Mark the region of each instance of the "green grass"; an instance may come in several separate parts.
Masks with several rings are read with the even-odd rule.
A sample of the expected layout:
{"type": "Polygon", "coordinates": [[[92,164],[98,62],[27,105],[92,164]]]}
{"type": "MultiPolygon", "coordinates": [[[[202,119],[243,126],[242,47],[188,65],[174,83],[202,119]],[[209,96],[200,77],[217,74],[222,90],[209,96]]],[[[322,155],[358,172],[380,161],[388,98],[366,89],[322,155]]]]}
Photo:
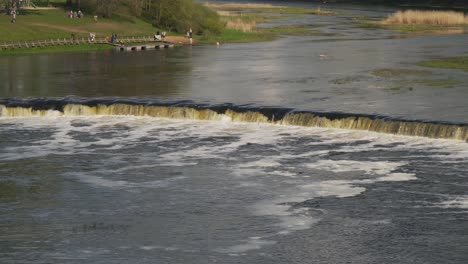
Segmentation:
{"type": "Polygon", "coordinates": [[[150,24],[140,19],[134,17],[121,15],[115,15],[112,19],[100,18],[95,22],[91,15],[85,14],[85,17],[81,19],[73,19],[67,18],[65,9],[58,9],[54,10],[22,10],[18,16],[16,24],[11,24],[9,16],[0,16],[0,25],[1,31],[0,38],[0,42],[5,42],[27,40],[69,38],[72,32],[78,37],[88,37],[90,32],[95,32],[99,38],[115,33],[121,36],[127,35],[134,36],[142,36],[140,35],[150,36],[154,34],[157,29],[150,24]]]}
{"type": "Polygon", "coordinates": [[[370,29],[380,29],[383,28],[374,22],[370,21],[366,21],[357,20],[352,22],[352,24],[356,27],[370,29]]]}
{"type": "Polygon", "coordinates": [[[459,83],[457,80],[449,79],[423,79],[419,80],[415,80],[414,82],[425,86],[435,87],[448,88],[453,87],[453,86],[458,84],[459,83]]]}
{"type": "Polygon", "coordinates": [[[338,85],[343,85],[350,84],[355,82],[359,82],[367,79],[362,76],[348,76],[346,77],[339,78],[329,81],[329,83],[330,83],[338,85]]]}
{"type": "Polygon", "coordinates": [[[112,50],[114,46],[103,44],[84,44],[78,45],[57,46],[45,47],[27,48],[14,49],[4,50],[0,50],[0,55],[27,55],[47,53],[69,53],[84,52],[95,51],[112,50]]]}
{"type": "MultiPolygon", "coordinates": [[[[99,18],[97,23],[90,14],[85,13],[83,19],[71,19],[67,17],[67,10],[60,8],[51,10],[21,10],[17,18],[16,24],[12,24],[8,16],[0,16],[0,43],[34,40],[63,39],[69,39],[72,33],[78,38],[88,38],[90,32],[96,33],[97,39],[115,33],[121,36],[152,36],[158,29],[141,19],[129,15],[115,14],[111,19],[105,18],[99,18]]],[[[195,38],[202,43],[213,43],[218,41],[222,43],[231,42],[251,42],[272,40],[282,35],[315,35],[326,36],[331,35],[312,29],[313,25],[290,25],[268,28],[263,28],[250,32],[243,32],[239,30],[227,29],[220,35],[210,34],[195,38]]],[[[241,10],[238,17],[245,21],[263,22],[289,14],[333,14],[325,10],[321,13],[315,9],[289,8],[269,9],[241,10]]],[[[78,52],[104,50],[113,49],[110,45],[88,45],[50,47],[7,50],[1,50],[0,55],[31,54],[65,52],[78,52]]],[[[170,31],[168,35],[176,35],[170,31]]]]}
{"type": "Polygon", "coordinates": [[[376,76],[385,78],[396,77],[404,75],[430,75],[431,73],[430,71],[424,70],[405,69],[401,68],[382,68],[380,69],[374,69],[371,73],[376,76]]]}
{"type": "MultiPolygon", "coordinates": [[[[421,24],[413,25],[401,24],[399,25],[381,25],[380,27],[387,29],[400,31],[407,32],[419,32],[438,31],[445,30],[449,28],[448,26],[438,25],[432,25],[426,24],[428,25],[421,24]]],[[[449,27],[452,28],[454,27],[449,27]]]]}
{"type": "Polygon", "coordinates": [[[213,35],[203,36],[198,39],[201,43],[213,43],[217,42],[226,43],[235,43],[250,42],[267,41],[275,39],[276,35],[274,34],[268,34],[260,31],[248,32],[244,32],[240,30],[230,29],[226,29],[222,34],[218,35],[213,35]]]}
{"type": "Polygon", "coordinates": [[[441,33],[453,31],[460,31],[461,34],[467,27],[467,25],[456,26],[450,25],[443,25],[421,24],[411,24],[413,25],[405,24],[397,24],[387,25],[379,23],[375,20],[369,20],[353,19],[353,25],[356,27],[371,29],[385,29],[403,32],[410,33],[441,33]]]}
{"type": "Polygon", "coordinates": [[[419,62],[418,65],[420,66],[436,68],[454,69],[458,69],[466,71],[468,71],[468,56],[464,56],[466,57],[456,57],[450,58],[436,59],[427,61],[419,62]]]}
{"type": "Polygon", "coordinates": [[[322,32],[316,31],[312,31],[309,25],[282,25],[284,26],[280,26],[268,28],[263,28],[259,29],[259,31],[265,34],[282,35],[317,35],[321,33],[322,32]]]}
{"type": "Polygon", "coordinates": [[[396,86],[391,86],[387,88],[385,88],[385,90],[392,91],[399,91],[403,88],[404,88],[403,86],[399,85],[394,85],[396,86]]]}
{"type": "Polygon", "coordinates": [[[16,182],[7,180],[8,181],[0,181],[0,203],[9,202],[14,202],[20,199],[25,198],[32,195],[37,193],[39,191],[39,187],[37,186],[26,186],[17,184],[16,182]]]}
{"type": "Polygon", "coordinates": [[[325,15],[335,15],[339,13],[331,10],[316,8],[316,9],[305,8],[289,7],[251,7],[240,5],[236,7],[223,7],[221,6],[214,9],[216,10],[234,12],[251,12],[259,14],[262,13],[285,14],[304,14],[325,15]]]}
{"type": "Polygon", "coordinates": [[[197,39],[202,43],[214,43],[218,41],[222,43],[235,43],[252,42],[269,41],[277,38],[283,35],[293,36],[298,35],[304,36],[317,35],[328,35],[327,33],[323,33],[319,31],[313,30],[310,28],[313,26],[301,25],[286,25],[284,26],[280,26],[268,28],[262,28],[255,31],[249,32],[244,32],[240,30],[231,29],[227,29],[220,35],[213,35],[203,36],[197,39]]]}
{"type": "Polygon", "coordinates": [[[303,14],[322,15],[334,15],[338,14],[338,12],[329,10],[321,9],[312,9],[302,8],[290,7],[287,7],[283,8],[272,8],[256,9],[263,12],[275,13],[284,14],[303,14]]]}
{"type": "Polygon", "coordinates": [[[239,13],[231,12],[231,15],[227,16],[221,16],[223,20],[234,20],[239,19],[245,22],[249,22],[254,21],[257,23],[262,23],[271,21],[277,19],[281,18],[282,17],[278,15],[268,14],[248,13],[242,12],[239,13]]]}

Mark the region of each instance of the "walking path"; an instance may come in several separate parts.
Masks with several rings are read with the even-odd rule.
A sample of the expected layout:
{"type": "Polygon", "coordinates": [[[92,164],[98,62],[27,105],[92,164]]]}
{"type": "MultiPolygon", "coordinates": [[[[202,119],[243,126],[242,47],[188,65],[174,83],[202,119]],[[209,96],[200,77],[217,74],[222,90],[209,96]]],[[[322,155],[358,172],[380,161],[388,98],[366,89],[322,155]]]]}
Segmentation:
{"type": "Polygon", "coordinates": [[[118,37],[117,42],[114,44],[104,37],[98,38],[96,37],[95,41],[91,41],[89,38],[79,37],[74,39],[68,38],[59,39],[37,40],[22,41],[8,42],[0,42],[0,50],[22,49],[27,48],[58,46],[72,45],[95,44],[122,45],[134,43],[145,43],[158,42],[172,44],[186,45],[190,45],[189,39],[179,36],[167,36],[165,41],[155,40],[150,36],[125,36],[123,37],[118,37]]]}

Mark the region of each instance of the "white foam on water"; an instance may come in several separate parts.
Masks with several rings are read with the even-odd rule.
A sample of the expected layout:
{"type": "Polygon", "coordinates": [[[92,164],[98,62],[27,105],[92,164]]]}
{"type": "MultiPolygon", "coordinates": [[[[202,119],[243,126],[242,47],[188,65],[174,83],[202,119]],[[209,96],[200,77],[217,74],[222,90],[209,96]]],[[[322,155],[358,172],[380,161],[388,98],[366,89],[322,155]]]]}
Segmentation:
{"type": "Polygon", "coordinates": [[[293,203],[302,202],[315,197],[309,193],[294,193],[296,194],[285,195],[276,199],[259,201],[250,207],[254,215],[272,217],[279,221],[275,225],[280,228],[279,234],[287,234],[296,231],[309,229],[313,224],[317,223],[320,219],[312,217],[308,208],[298,207],[296,208],[292,206],[293,203]]]}
{"type": "Polygon", "coordinates": [[[76,127],[72,125],[73,118],[67,117],[49,117],[25,118],[21,118],[18,120],[14,119],[16,127],[23,129],[48,129],[53,134],[47,139],[43,139],[33,142],[26,146],[22,146],[8,147],[4,149],[4,153],[0,153],[0,160],[4,160],[8,161],[22,159],[47,156],[52,154],[63,155],[73,155],[79,153],[83,153],[90,152],[89,147],[93,145],[114,145],[119,142],[119,138],[113,138],[101,139],[91,142],[82,142],[73,138],[70,134],[72,132],[85,132],[91,130],[97,126],[85,127],[76,127]]]}
{"type": "Polygon", "coordinates": [[[232,173],[233,176],[241,177],[253,177],[258,176],[265,175],[264,169],[260,168],[237,168],[239,169],[234,169],[232,173]]]}
{"type": "Polygon", "coordinates": [[[362,171],[368,174],[373,174],[382,175],[387,174],[401,166],[406,165],[406,163],[398,162],[376,161],[363,161],[341,160],[319,160],[313,163],[307,164],[307,167],[310,168],[324,170],[333,172],[337,173],[342,172],[349,172],[362,171]]]}
{"type": "Polygon", "coordinates": [[[353,185],[354,183],[353,181],[337,180],[326,181],[320,182],[316,185],[309,185],[303,186],[303,189],[316,191],[317,195],[322,197],[327,196],[333,196],[341,198],[350,197],[356,196],[364,192],[367,189],[363,187],[358,187],[353,185]]]}
{"type": "Polygon", "coordinates": [[[451,208],[468,209],[468,195],[466,195],[462,196],[452,197],[454,198],[440,203],[437,205],[444,208],[451,208]]]}
{"type": "Polygon", "coordinates": [[[155,245],[151,246],[140,246],[139,248],[143,250],[149,251],[154,250],[158,250],[171,251],[175,251],[179,250],[179,248],[173,247],[167,247],[155,245]]]}
{"type": "Polygon", "coordinates": [[[264,186],[264,185],[257,182],[240,182],[238,186],[238,187],[242,188],[251,187],[259,187],[264,186]]]}
{"type": "Polygon", "coordinates": [[[245,163],[244,163],[238,166],[241,168],[251,168],[253,167],[262,168],[277,167],[281,165],[280,163],[274,160],[270,159],[262,159],[254,161],[245,163]]]}
{"type": "Polygon", "coordinates": [[[249,239],[245,241],[245,243],[240,244],[232,246],[220,248],[213,250],[219,253],[226,253],[235,254],[247,252],[253,250],[257,250],[263,248],[261,247],[269,246],[273,245],[277,243],[276,241],[267,240],[263,240],[259,237],[250,237],[249,239]]]}
{"type": "Polygon", "coordinates": [[[98,176],[88,174],[93,172],[81,173],[76,172],[74,173],[67,173],[66,175],[77,179],[82,182],[90,185],[94,187],[114,189],[123,190],[121,189],[144,188],[164,188],[169,186],[173,182],[182,180],[187,178],[184,176],[180,176],[169,178],[163,180],[159,180],[140,182],[133,182],[122,180],[113,180],[98,176]]]}
{"type": "MultiPolygon", "coordinates": [[[[32,128],[50,128],[56,130],[50,139],[36,142],[37,146],[24,146],[7,149],[7,153],[0,153],[0,160],[10,157],[19,158],[39,156],[55,153],[64,155],[82,153],[94,153],[93,145],[99,145],[116,150],[139,144],[157,144],[164,143],[169,146],[164,154],[144,157],[139,157],[139,163],[150,164],[141,166],[124,166],[120,163],[106,168],[85,173],[76,173],[69,175],[93,187],[121,190],[141,188],[162,188],[185,177],[178,177],[168,180],[160,180],[137,183],[126,180],[113,180],[103,176],[115,173],[122,173],[143,167],[157,170],[157,166],[193,166],[198,164],[199,160],[210,159],[228,161],[232,164],[223,169],[230,170],[229,175],[249,177],[248,181],[237,181],[234,187],[260,189],[263,193],[257,193],[261,200],[248,206],[252,214],[274,219],[277,233],[283,235],[309,228],[320,220],[320,216],[315,216],[309,208],[294,207],[294,203],[300,203],[317,197],[330,196],[341,198],[357,196],[366,191],[366,185],[378,182],[389,182],[417,180],[416,174],[404,173],[405,162],[339,160],[319,159],[333,151],[351,153],[372,150],[419,150],[443,154],[439,157],[441,161],[456,162],[468,158],[468,144],[464,142],[388,135],[373,132],[246,123],[230,123],[228,119],[221,122],[214,121],[177,120],[147,117],[132,117],[124,116],[116,117],[94,116],[92,117],[56,117],[13,119],[5,121],[32,128]],[[265,157],[257,154],[245,157],[252,158],[248,162],[242,163],[231,155],[247,144],[272,145],[281,154],[265,157]],[[333,172],[335,178],[318,181],[315,175],[298,175],[296,165],[287,168],[280,162],[286,159],[295,160],[301,158],[314,158],[319,160],[302,164],[305,168],[333,172]],[[233,141],[205,146],[193,145],[189,140],[186,146],[170,148],[172,142],[189,138],[204,138],[214,136],[231,136],[233,141]],[[129,130],[120,130],[110,138],[92,137],[96,142],[81,142],[70,136],[70,132],[81,132],[94,135],[118,125],[128,126],[129,130]],[[291,138],[312,137],[319,140],[302,146],[307,150],[298,154],[287,150],[294,147],[279,144],[285,137],[291,138]],[[335,149],[314,150],[315,145],[337,145],[335,149]],[[78,127],[72,126],[72,121],[84,121],[88,126],[78,127]],[[366,140],[370,142],[359,144],[347,144],[366,140]],[[358,179],[353,179],[360,171],[363,175],[358,179]],[[393,146],[383,148],[379,146],[387,144],[393,146]],[[269,192],[265,186],[273,185],[269,192]]],[[[238,254],[275,244],[271,237],[267,240],[260,237],[251,237],[234,246],[220,248],[216,250],[221,253],[238,254]]],[[[449,208],[468,208],[468,198],[463,196],[447,200],[437,206],[449,208]]],[[[143,250],[163,249],[158,246],[142,246],[143,250]]]]}
{"type": "MultiPolygon", "coordinates": [[[[378,182],[391,181],[407,181],[417,179],[415,174],[394,172],[396,170],[405,165],[405,162],[367,161],[337,160],[319,160],[305,167],[329,171],[337,173],[342,177],[350,177],[345,173],[352,172],[362,172],[368,175],[369,179],[326,180],[322,181],[311,180],[293,181],[287,181],[291,184],[296,185],[274,199],[270,199],[259,202],[251,206],[255,215],[274,217],[278,220],[278,225],[281,229],[278,234],[288,234],[295,231],[307,229],[320,220],[320,218],[311,216],[308,209],[304,208],[294,208],[292,204],[306,201],[318,197],[334,196],[340,198],[353,197],[361,194],[366,191],[366,187],[362,185],[378,182]],[[303,181],[309,181],[308,183],[303,181]]],[[[304,175],[303,178],[310,175],[304,175]]]]}
{"type": "Polygon", "coordinates": [[[102,177],[86,175],[80,174],[80,175],[76,177],[81,181],[90,185],[98,187],[102,187],[118,189],[133,187],[133,184],[127,181],[117,180],[114,181],[106,179],[102,177]]]}
{"type": "Polygon", "coordinates": [[[270,174],[281,176],[294,178],[298,176],[296,175],[298,174],[287,171],[284,171],[276,170],[275,171],[271,171],[270,174]]]}
{"type": "Polygon", "coordinates": [[[382,182],[386,181],[390,182],[405,181],[417,180],[418,178],[414,175],[416,174],[406,173],[391,173],[387,175],[382,177],[377,178],[375,181],[382,182]]]}

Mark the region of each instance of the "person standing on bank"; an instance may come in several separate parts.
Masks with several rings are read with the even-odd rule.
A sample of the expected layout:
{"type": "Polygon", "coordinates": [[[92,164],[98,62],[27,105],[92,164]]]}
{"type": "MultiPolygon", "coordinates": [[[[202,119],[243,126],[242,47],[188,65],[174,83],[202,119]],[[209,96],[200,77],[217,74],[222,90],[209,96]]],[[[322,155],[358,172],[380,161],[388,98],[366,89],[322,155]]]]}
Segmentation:
{"type": "Polygon", "coordinates": [[[193,32],[191,28],[190,29],[188,33],[190,43],[192,46],[193,40],[192,38],[193,32]]]}
{"type": "Polygon", "coordinates": [[[12,11],[12,15],[10,16],[12,16],[11,23],[16,23],[16,12],[14,11],[12,11]]]}

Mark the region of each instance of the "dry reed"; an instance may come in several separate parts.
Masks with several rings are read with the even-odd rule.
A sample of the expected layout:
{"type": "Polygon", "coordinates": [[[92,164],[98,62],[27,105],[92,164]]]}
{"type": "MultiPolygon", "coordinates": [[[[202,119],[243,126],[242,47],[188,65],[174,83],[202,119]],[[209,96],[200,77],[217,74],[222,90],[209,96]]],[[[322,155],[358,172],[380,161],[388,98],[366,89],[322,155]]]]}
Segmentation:
{"type": "Polygon", "coordinates": [[[336,12],[328,10],[321,9],[320,5],[318,8],[312,9],[311,13],[317,15],[331,15],[336,13],[336,12]]]}
{"type": "Polygon", "coordinates": [[[231,29],[240,30],[244,32],[250,32],[255,30],[256,28],[256,22],[254,21],[244,21],[241,19],[239,18],[235,18],[237,19],[230,19],[226,21],[226,28],[231,29]]]}
{"type": "Polygon", "coordinates": [[[219,16],[229,17],[230,16],[236,16],[239,14],[234,14],[229,11],[226,11],[219,10],[215,11],[217,12],[219,16]]]}
{"type": "Polygon", "coordinates": [[[206,2],[205,1],[204,5],[211,8],[216,9],[228,10],[243,9],[271,9],[276,8],[280,9],[281,8],[285,8],[284,6],[280,6],[268,4],[264,4],[240,3],[230,3],[222,4],[206,2]]]}
{"type": "Polygon", "coordinates": [[[459,25],[468,24],[468,16],[465,16],[462,12],[448,11],[428,11],[410,10],[405,11],[399,11],[391,15],[381,23],[384,24],[415,24],[438,25],[459,25]]]}

